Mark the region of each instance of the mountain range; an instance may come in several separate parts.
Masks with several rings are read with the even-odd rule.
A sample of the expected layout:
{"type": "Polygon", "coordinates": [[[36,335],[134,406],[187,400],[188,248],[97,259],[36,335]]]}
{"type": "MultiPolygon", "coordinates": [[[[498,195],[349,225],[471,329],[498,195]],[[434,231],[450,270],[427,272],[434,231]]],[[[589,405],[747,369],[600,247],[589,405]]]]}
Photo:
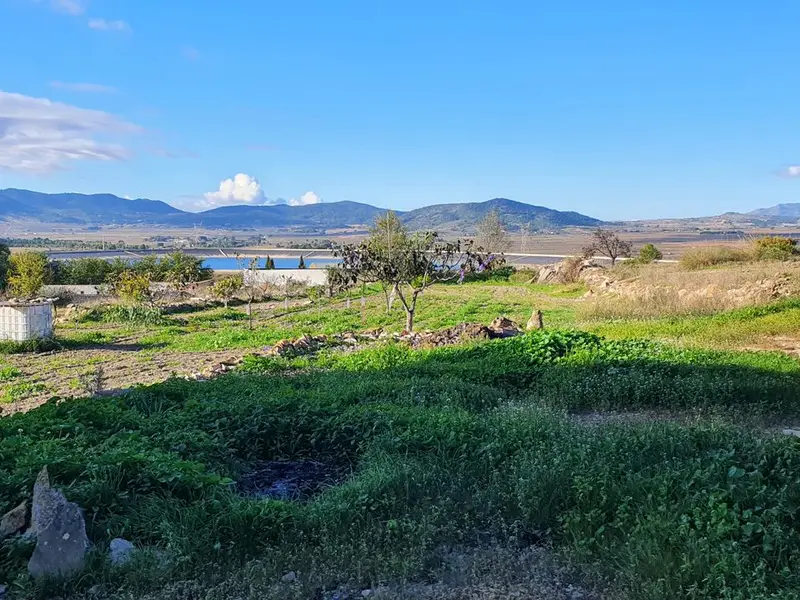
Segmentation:
{"type": "MultiPolygon", "coordinates": [[[[49,194],[19,189],[0,190],[0,220],[21,220],[32,222],[81,226],[103,226],[114,225],[182,228],[187,227],[233,230],[264,229],[318,234],[333,230],[361,230],[386,210],[367,204],[347,201],[293,206],[283,204],[254,206],[250,205],[224,206],[198,213],[185,212],[162,201],[143,199],[130,200],[110,194],[91,195],[72,193],[49,194]]],[[[569,227],[590,227],[604,224],[601,220],[575,212],[561,211],[502,198],[496,198],[485,202],[432,205],[405,212],[395,211],[411,231],[433,229],[441,231],[473,233],[478,222],[490,211],[497,210],[507,229],[514,232],[527,225],[532,230],[551,230],[569,227]]],[[[748,213],[725,213],[724,219],[734,222],[761,225],[800,221],[800,202],[759,209],[748,213]]]]}
{"type": "MultiPolygon", "coordinates": [[[[329,230],[362,228],[386,210],[367,204],[346,201],[298,206],[278,205],[244,205],[220,207],[199,213],[185,212],[161,201],[142,199],[130,200],[107,194],[88,195],[72,193],[50,194],[17,189],[0,190],[0,220],[21,219],[46,223],[61,223],[79,226],[134,225],[161,227],[186,227],[201,226],[205,228],[236,230],[256,228],[323,232],[329,230]]],[[[433,205],[398,214],[411,230],[431,229],[469,232],[490,210],[497,210],[508,229],[513,231],[528,223],[532,229],[555,229],[572,226],[597,226],[603,221],[575,212],[564,212],[511,200],[498,198],[486,202],[433,205]]]]}
{"type": "Polygon", "coordinates": [[[788,203],[786,204],[778,204],[772,207],[759,209],[748,213],[748,214],[756,216],[776,219],[780,220],[785,219],[792,221],[800,218],[800,203],[788,203]]]}

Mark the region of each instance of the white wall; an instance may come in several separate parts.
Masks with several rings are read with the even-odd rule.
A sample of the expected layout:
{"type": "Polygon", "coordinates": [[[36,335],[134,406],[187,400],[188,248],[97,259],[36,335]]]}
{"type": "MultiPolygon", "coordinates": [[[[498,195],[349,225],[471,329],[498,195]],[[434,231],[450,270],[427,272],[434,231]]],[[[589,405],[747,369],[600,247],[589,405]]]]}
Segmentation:
{"type": "Polygon", "coordinates": [[[103,294],[103,286],[93,285],[47,285],[42,288],[41,293],[42,296],[52,298],[60,296],[62,293],[66,293],[76,296],[98,296],[103,294]]]}
{"type": "Polygon", "coordinates": [[[293,281],[305,283],[309,285],[324,285],[327,280],[327,271],[324,269],[272,269],[268,270],[260,270],[253,272],[246,270],[244,272],[245,280],[249,282],[250,277],[253,275],[258,283],[270,283],[276,285],[281,285],[285,283],[290,279],[293,281]]]}

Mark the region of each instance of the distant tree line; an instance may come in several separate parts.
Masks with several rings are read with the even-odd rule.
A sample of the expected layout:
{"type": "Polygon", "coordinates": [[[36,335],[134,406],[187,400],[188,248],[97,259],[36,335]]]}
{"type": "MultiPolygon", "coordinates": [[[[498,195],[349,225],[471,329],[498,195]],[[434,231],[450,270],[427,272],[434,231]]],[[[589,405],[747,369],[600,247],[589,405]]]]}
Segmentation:
{"type": "Polygon", "coordinates": [[[73,250],[118,250],[127,249],[131,250],[144,249],[148,248],[148,244],[129,244],[122,240],[112,242],[97,240],[81,240],[53,239],[46,237],[36,237],[32,238],[5,238],[0,240],[3,245],[18,248],[39,248],[73,250]]]}
{"type": "Polygon", "coordinates": [[[146,281],[148,286],[152,282],[163,282],[171,284],[177,291],[183,291],[191,284],[211,278],[212,270],[202,266],[203,259],[178,251],[163,257],[148,256],[135,260],[117,258],[110,260],[89,257],[73,259],[52,260],[44,252],[29,250],[12,254],[7,245],[0,244],[0,287],[6,294],[27,297],[36,296],[44,285],[96,285],[109,284],[113,289],[120,286],[122,282],[146,281]]]}

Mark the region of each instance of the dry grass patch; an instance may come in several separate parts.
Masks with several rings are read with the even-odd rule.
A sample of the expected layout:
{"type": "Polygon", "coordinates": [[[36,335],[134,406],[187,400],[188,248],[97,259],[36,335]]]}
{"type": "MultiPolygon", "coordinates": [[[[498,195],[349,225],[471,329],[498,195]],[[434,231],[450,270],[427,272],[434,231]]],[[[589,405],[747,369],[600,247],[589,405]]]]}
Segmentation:
{"type": "Polygon", "coordinates": [[[616,280],[607,289],[586,300],[578,309],[579,318],[592,321],[607,319],[647,319],[663,317],[707,315],[748,306],[758,306],[800,293],[800,263],[751,263],[701,271],[685,271],[678,266],[661,264],[640,266],[624,265],[610,272],[616,280]]]}

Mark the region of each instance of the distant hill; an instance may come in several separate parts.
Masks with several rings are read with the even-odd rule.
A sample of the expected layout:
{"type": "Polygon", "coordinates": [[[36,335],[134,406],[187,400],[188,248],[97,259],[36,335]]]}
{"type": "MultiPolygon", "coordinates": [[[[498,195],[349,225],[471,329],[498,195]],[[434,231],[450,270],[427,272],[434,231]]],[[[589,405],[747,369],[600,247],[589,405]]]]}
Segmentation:
{"type": "Polygon", "coordinates": [[[72,193],[49,194],[17,189],[0,190],[0,217],[19,217],[35,219],[42,222],[96,225],[121,224],[158,224],[168,217],[187,214],[163,202],[143,199],[129,200],[109,194],[99,194],[89,195],[72,193]]]}
{"type": "MultiPolygon", "coordinates": [[[[212,229],[260,229],[289,230],[322,233],[329,230],[362,228],[386,210],[367,204],[346,201],[298,206],[276,205],[253,206],[249,205],[225,206],[199,213],[186,212],[160,201],[144,199],[128,200],[109,194],[88,195],[73,193],[50,194],[18,189],[0,190],[0,219],[16,218],[47,223],[61,223],[79,226],[128,225],[175,227],[201,226],[212,229]]],[[[528,223],[535,229],[555,229],[570,226],[596,226],[602,221],[574,212],[564,212],[499,198],[479,203],[445,204],[429,206],[398,214],[411,230],[431,230],[471,233],[488,212],[496,209],[509,230],[513,231],[528,223]]]]}
{"type": "Polygon", "coordinates": [[[165,224],[185,225],[200,224],[204,227],[224,229],[259,228],[291,228],[332,229],[356,227],[370,223],[385,210],[370,205],[347,201],[331,203],[322,203],[298,206],[278,205],[254,206],[243,205],[221,207],[199,213],[185,213],[170,218],[165,224]]]}
{"type": "Polygon", "coordinates": [[[571,226],[596,226],[602,224],[600,220],[575,212],[564,212],[544,207],[527,204],[503,198],[497,198],[485,202],[477,203],[443,204],[424,207],[403,214],[402,219],[410,230],[428,229],[465,232],[473,232],[479,221],[493,210],[497,210],[506,227],[513,232],[528,223],[535,229],[556,229],[571,226]]]}
{"type": "Polygon", "coordinates": [[[787,203],[785,204],[778,204],[774,206],[755,210],[747,214],[751,215],[777,219],[785,219],[794,220],[800,218],[800,203],[787,203]]]}

